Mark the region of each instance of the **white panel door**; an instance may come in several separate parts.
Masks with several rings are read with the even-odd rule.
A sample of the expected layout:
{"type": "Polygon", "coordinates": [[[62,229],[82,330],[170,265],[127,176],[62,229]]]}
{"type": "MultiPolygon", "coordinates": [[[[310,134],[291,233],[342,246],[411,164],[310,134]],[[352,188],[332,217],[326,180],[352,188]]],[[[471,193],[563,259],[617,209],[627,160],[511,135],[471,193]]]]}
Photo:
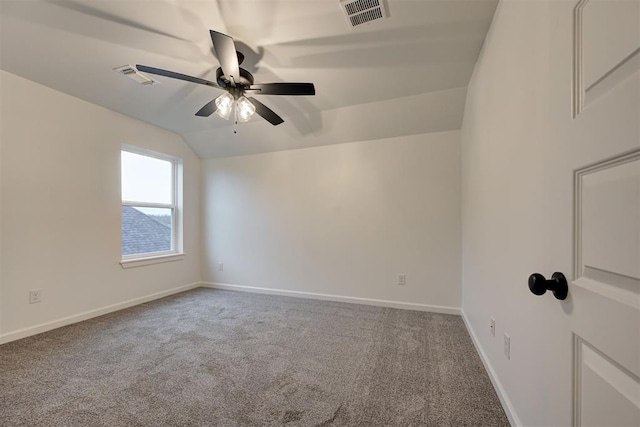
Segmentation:
{"type": "Polygon", "coordinates": [[[573,346],[573,424],[577,426],[640,426],[640,95],[640,0],[577,0],[550,2],[552,15],[566,21],[551,30],[551,135],[554,151],[550,153],[552,224],[552,260],[554,270],[564,272],[569,281],[569,296],[563,307],[569,318],[568,346],[573,346]]]}

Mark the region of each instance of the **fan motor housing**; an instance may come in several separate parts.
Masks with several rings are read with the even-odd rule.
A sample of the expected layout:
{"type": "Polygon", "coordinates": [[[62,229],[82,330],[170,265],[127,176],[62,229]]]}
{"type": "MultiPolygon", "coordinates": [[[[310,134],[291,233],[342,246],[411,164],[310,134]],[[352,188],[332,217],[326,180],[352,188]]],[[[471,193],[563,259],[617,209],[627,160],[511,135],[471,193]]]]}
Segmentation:
{"type": "MultiPolygon", "coordinates": [[[[234,82],[238,85],[245,87],[252,85],[254,82],[254,78],[252,74],[243,68],[239,68],[240,76],[238,81],[234,82]]],[[[221,67],[216,70],[216,78],[217,82],[221,87],[226,88],[231,87],[231,81],[227,80],[223,73],[222,69],[221,67]]]]}

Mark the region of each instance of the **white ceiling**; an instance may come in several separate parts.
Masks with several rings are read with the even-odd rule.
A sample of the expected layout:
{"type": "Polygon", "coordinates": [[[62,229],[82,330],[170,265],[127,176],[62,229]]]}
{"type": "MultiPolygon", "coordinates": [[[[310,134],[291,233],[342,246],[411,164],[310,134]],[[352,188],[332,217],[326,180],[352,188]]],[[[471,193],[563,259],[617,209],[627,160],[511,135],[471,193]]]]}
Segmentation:
{"type": "Polygon", "coordinates": [[[0,0],[0,68],[9,72],[88,101],[179,133],[202,158],[239,155],[447,130],[460,129],[467,86],[498,0],[387,0],[390,18],[354,29],[348,26],[338,0],[217,0],[199,1],[172,0],[0,0]],[[260,100],[283,117],[286,123],[274,127],[256,115],[250,122],[238,125],[238,134],[233,134],[232,123],[213,115],[208,118],[195,117],[195,112],[222,92],[214,88],[156,76],[160,84],[145,88],[111,70],[116,66],[141,64],[214,80],[218,62],[212,52],[209,28],[231,35],[246,58],[242,66],[254,74],[256,83],[279,82],[314,82],[316,97],[259,96],[260,100]]]}

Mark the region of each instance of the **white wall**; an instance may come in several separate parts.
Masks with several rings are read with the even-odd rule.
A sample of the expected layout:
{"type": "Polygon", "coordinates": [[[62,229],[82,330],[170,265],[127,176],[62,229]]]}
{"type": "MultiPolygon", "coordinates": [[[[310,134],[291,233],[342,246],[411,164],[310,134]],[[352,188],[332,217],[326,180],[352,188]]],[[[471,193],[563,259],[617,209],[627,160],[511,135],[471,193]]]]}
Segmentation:
{"type": "Polygon", "coordinates": [[[545,310],[536,305],[537,301],[527,288],[527,277],[534,272],[548,273],[550,233],[547,168],[550,152],[548,109],[549,98],[548,3],[542,2],[504,1],[499,4],[469,87],[462,134],[463,311],[480,346],[493,368],[517,423],[528,425],[570,425],[570,405],[564,397],[570,386],[563,376],[549,378],[549,357],[564,355],[563,349],[552,346],[554,330],[548,327],[548,319],[560,317],[557,305],[545,310]],[[511,336],[511,361],[503,355],[503,335],[506,331],[511,336]],[[491,336],[489,327],[491,315],[496,319],[496,337],[491,336]]]}
{"type": "Polygon", "coordinates": [[[178,135],[58,92],[2,71],[1,124],[2,155],[1,160],[1,251],[2,259],[1,282],[1,338],[14,340],[18,331],[200,281],[199,204],[200,161],[178,135]],[[185,260],[123,270],[120,265],[121,251],[120,147],[123,142],[181,157],[184,161],[184,245],[187,255],[185,260]],[[43,288],[43,303],[28,304],[29,289],[43,288]]]}
{"type": "Polygon", "coordinates": [[[203,161],[203,280],[209,282],[458,308],[460,304],[460,132],[452,131],[280,152],[203,161]],[[399,272],[406,274],[406,286],[396,285],[399,272]],[[217,262],[224,262],[224,271],[217,271],[217,262]]]}
{"type": "MultiPolygon", "coordinates": [[[[2,181],[3,173],[2,175],[3,167],[3,140],[1,130],[3,127],[3,109],[0,107],[0,338],[3,330],[3,303],[2,305],[3,297],[3,262],[4,258],[3,253],[3,235],[2,231],[3,215],[3,188],[2,181]]],[[[3,92],[3,80],[0,75],[0,104],[1,102],[1,96],[3,92]]],[[[1,337],[0,342],[2,342],[1,337]]]]}
{"type": "Polygon", "coordinates": [[[548,85],[547,4],[543,2],[504,1],[499,4],[469,87],[462,132],[462,289],[463,295],[462,308],[470,327],[502,386],[516,418],[515,423],[523,422],[527,425],[569,425],[571,419],[563,419],[567,423],[558,423],[559,415],[549,405],[549,398],[565,387],[559,378],[555,389],[549,387],[547,374],[546,355],[553,351],[549,344],[547,328],[538,328],[540,319],[551,314],[534,310],[535,298],[526,287],[529,274],[539,272],[546,274],[549,264],[549,213],[546,166],[549,146],[547,130],[548,85]],[[506,331],[511,336],[511,361],[503,355],[503,335],[506,331]],[[496,320],[496,337],[490,334],[490,319],[492,315],[496,320]]]}

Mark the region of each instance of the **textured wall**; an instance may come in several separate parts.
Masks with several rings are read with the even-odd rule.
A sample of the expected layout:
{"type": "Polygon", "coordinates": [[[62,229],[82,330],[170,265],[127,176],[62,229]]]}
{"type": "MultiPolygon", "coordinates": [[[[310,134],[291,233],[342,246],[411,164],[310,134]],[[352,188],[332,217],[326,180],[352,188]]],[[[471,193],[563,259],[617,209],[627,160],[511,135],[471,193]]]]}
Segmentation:
{"type": "Polygon", "coordinates": [[[460,308],[460,132],[452,131],[239,157],[203,160],[203,280],[210,282],[451,307],[460,308]],[[406,286],[396,285],[398,273],[406,274],[406,286]],[[217,262],[224,262],[224,271],[217,271],[217,262]]]}
{"type": "Polygon", "coordinates": [[[200,161],[178,135],[127,117],[50,89],[3,71],[1,75],[2,207],[1,334],[5,335],[20,330],[199,281],[200,264],[199,247],[199,193],[200,161]],[[184,158],[184,222],[186,259],[180,261],[123,270],[120,265],[121,253],[120,147],[123,142],[184,158]],[[29,289],[43,288],[43,301],[38,304],[28,304],[29,289]]]}

